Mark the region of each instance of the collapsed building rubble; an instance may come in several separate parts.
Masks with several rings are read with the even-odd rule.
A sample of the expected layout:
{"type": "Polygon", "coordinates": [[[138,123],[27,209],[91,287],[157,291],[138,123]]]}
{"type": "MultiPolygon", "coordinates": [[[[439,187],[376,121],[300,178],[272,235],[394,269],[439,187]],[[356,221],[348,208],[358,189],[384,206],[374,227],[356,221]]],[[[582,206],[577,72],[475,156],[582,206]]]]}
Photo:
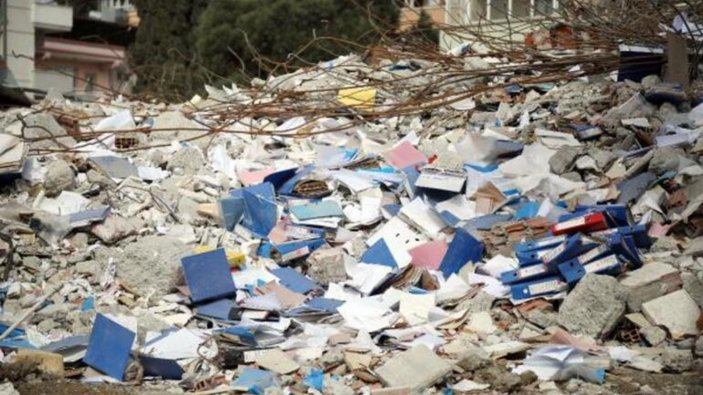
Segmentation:
{"type": "Polygon", "coordinates": [[[117,98],[108,103],[75,103],[52,95],[30,109],[11,109],[2,114],[1,254],[3,261],[1,345],[4,364],[35,362],[42,373],[59,378],[207,392],[379,394],[498,392],[588,392],[592,384],[618,394],[609,377],[615,369],[684,373],[701,370],[703,315],[703,228],[701,146],[703,110],[697,98],[652,77],[639,82],[613,80],[599,68],[571,69],[587,61],[581,55],[556,63],[568,72],[555,74],[556,65],[516,66],[508,60],[471,53],[460,59],[462,69],[482,72],[465,81],[441,73],[449,66],[424,60],[384,61],[376,67],[357,56],[344,57],[288,75],[253,82],[257,89],[208,88],[208,97],[167,105],[117,98]],[[419,87],[439,87],[421,103],[410,104],[419,87]]]}

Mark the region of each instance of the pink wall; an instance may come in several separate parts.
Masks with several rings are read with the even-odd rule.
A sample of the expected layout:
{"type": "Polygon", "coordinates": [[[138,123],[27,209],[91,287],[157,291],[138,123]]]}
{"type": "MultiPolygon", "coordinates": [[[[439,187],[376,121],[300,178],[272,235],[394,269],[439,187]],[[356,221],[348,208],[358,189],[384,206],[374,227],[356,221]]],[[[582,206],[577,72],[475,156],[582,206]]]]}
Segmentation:
{"type": "MultiPolygon", "coordinates": [[[[120,84],[124,85],[125,81],[118,81],[117,69],[119,68],[124,73],[126,69],[124,58],[125,49],[121,47],[56,38],[46,38],[36,57],[36,67],[40,70],[48,70],[57,69],[63,71],[70,71],[73,75],[72,87],[75,91],[82,92],[90,90],[90,84],[88,80],[92,79],[92,91],[97,92],[103,91],[118,90],[122,88],[120,84]]],[[[71,76],[59,77],[54,74],[56,78],[65,78],[62,82],[62,86],[66,86],[71,76]]]]}
{"type": "Polygon", "coordinates": [[[71,69],[74,73],[74,90],[87,90],[88,86],[88,78],[92,76],[93,80],[94,90],[100,90],[100,87],[117,88],[112,86],[112,65],[107,63],[92,63],[75,60],[59,59],[51,59],[42,61],[35,66],[39,69],[48,70],[59,70],[64,71],[71,69]]]}

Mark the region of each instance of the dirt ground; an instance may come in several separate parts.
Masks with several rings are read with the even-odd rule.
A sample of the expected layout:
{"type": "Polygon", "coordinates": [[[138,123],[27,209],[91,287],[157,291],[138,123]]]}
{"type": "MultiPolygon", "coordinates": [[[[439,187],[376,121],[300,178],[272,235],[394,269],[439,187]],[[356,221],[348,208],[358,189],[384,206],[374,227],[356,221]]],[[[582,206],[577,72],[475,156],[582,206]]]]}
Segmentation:
{"type": "Polygon", "coordinates": [[[138,394],[132,388],[112,385],[91,385],[78,382],[60,381],[49,381],[47,382],[23,383],[15,385],[16,390],[22,395],[129,395],[138,394]]]}
{"type": "MultiPolygon", "coordinates": [[[[609,394],[632,395],[638,394],[665,395],[703,395],[703,369],[683,374],[656,374],[625,368],[615,368],[606,375],[606,384],[601,386],[588,384],[580,387],[577,392],[583,395],[609,394]]],[[[144,393],[155,394],[153,390],[142,391],[133,387],[113,385],[97,385],[81,383],[77,381],[59,380],[42,376],[34,365],[18,364],[0,365],[0,382],[11,381],[18,392],[22,395],[136,395],[144,393]]],[[[566,384],[560,385],[565,393],[569,393],[566,384]]],[[[488,390],[476,393],[487,394],[495,394],[488,390]]]]}
{"type": "Polygon", "coordinates": [[[703,370],[694,371],[681,374],[669,374],[665,373],[659,374],[650,373],[627,368],[615,368],[606,377],[606,381],[612,384],[616,392],[625,395],[643,393],[641,387],[646,385],[652,388],[656,394],[675,395],[699,395],[703,394],[703,370]]]}

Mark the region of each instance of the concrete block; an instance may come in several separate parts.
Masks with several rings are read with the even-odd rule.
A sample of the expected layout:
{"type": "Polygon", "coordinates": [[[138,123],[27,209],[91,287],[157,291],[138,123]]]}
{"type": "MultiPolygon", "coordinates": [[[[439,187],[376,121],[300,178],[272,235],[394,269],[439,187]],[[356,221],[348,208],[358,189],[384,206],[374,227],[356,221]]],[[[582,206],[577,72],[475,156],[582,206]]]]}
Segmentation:
{"type": "Polygon", "coordinates": [[[666,331],[656,326],[648,326],[640,329],[640,333],[651,346],[657,346],[665,341],[667,336],[666,331]]]}
{"type": "Polygon", "coordinates": [[[329,249],[320,249],[313,252],[307,260],[309,267],[307,274],[316,282],[323,285],[327,285],[330,283],[338,283],[344,281],[347,277],[344,262],[344,254],[341,248],[333,248],[329,249]]]}
{"type": "Polygon", "coordinates": [[[661,356],[661,362],[665,370],[678,373],[688,371],[693,367],[693,353],[689,350],[682,350],[671,348],[667,348],[661,356]]]}
{"type": "Polygon", "coordinates": [[[424,345],[419,345],[411,349],[401,353],[388,360],[385,364],[376,370],[376,373],[384,384],[389,387],[405,387],[417,390],[428,387],[439,380],[452,370],[452,366],[424,345]]]}
{"type": "Polygon", "coordinates": [[[272,350],[267,350],[258,356],[255,361],[258,366],[271,371],[281,374],[290,374],[296,371],[300,368],[300,365],[292,359],[283,351],[279,349],[270,349],[272,350]]]}
{"type": "Polygon", "coordinates": [[[678,339],[686,335],[696,335],[698,331],[696,324],[701,312],[698,306],[688,293],[684,290],[680,290],[647,302],[642,305],[642,310],[645,316],[655,325],[663,325],[668,329],[674,339],[678,339]]]}
{"type": "Polygon", "coordinates": [[[627,273],[620,279],[620,284],[627,289],[628,294],[627,303],[629,310],[636,312],[641,310],[641,304],[671,292],[679,288],[681,283],[678,270],[669,264],[661,263],[650,263],[636,270],[627,273]]]}
{"type": "Polygon", "coordinates": [[[52,161],[48,168],[44,178],[44,188],[47,196],[51,197],[56,196],[65,190],[69,190],[73,189],[75,181],[75,174],[70,164],[62,160],[52,161]]]}
{"type": "Polygon", "coordinates": [[[598,338],[605,336],[613,330],[625,312],[625,302],[628,294],[621,285],[614,278],[609,276],[589,274],[581,280],[566,298],[559,309],[558,323],[574,334],[582,334],[598,338]]]}
{"type": "Polygon", "coordinates": [[[681,277],[683,285],[683,289],[686,290],[696,303],[698,304],[699,308],[703,308],[703,282],[701,282],[695,274],[691,273],[682,273],[681,277]]]}

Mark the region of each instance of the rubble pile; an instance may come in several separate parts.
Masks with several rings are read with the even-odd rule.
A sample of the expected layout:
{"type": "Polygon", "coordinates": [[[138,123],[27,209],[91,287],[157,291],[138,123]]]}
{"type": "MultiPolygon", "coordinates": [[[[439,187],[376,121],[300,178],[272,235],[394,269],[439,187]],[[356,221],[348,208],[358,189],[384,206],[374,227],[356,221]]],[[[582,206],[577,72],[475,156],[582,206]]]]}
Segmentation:
{"type": "MultiPolygon", "coordinates": [[[[622,378],[635,371],[681,374],[693,386],[700,386],[703,291],[703,138],[703,106],[694,92],[649,76],[641,82],[614,82],[608,75],[580,76],[553,83],[524,83],[519,78],[493,77],[486,92],[416,112],[388,113],[401,94],[412,97],[412,87],[433,83],[426,71],[443,66],[420,61],[390,62],[374,68],[353,56],[266,81],[254,81],[255,90],[208,88],[209,96],[180,104],[147,103],[120,98],[100,103],[75,103],[53,94],[31,109],[9,109],[2,114],[0,220],[2,269],[0,343],[4,365],[35,362],[44,376],[93,383],[128,383],[145,390],[266,393],[385,394],[438,393],[621,393],[622,378]],[[319,116],[300,107],[300,116],[286,116],[300,104],[332,101],[339,110],[319,116]],[[369,82],[388,80],[387,90],[369,82]]],[[[628,393],[662,393],[655,377],[649,384],[628,383],[628,393]]],[[[466,81],[437,88],[441,95],[463,91],[466,81]]],[[[483,57],[467,57],[466,68],[489,68],[483,57]]]]}

